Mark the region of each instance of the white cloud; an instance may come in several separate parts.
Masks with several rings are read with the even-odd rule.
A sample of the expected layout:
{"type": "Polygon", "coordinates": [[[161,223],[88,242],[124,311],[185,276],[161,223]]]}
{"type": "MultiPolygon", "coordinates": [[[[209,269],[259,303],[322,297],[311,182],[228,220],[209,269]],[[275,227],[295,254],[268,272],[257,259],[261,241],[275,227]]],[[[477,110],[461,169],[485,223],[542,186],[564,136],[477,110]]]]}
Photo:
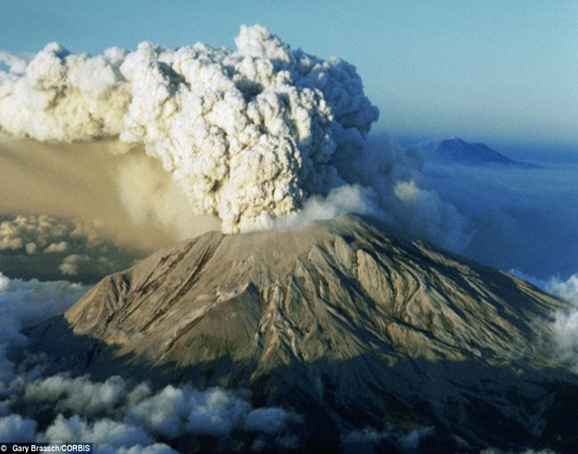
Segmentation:
{"type": "Polygon", "coordinates": [[[44,248],[45,252],[65,252],[70,246],[68,239],[72,237],[78,243],[95,246],[103,242],[102,234],[96,226],[79,220],[72,220],[52,217],[44,215],[17,215],[15,216],[3,216],[4,220],[0,224],[0,237],[5,244],[17,243],[19,246],[12,249],[20,248],[25,244],[27,248],[34,248],[32,252],[36,251],[35,247],[44,248]]]}
{"type": "Polygon", "coordinates": [[[201,393],[193,393],[191,396],[191,408],[189,412],[186,424],[187,430],[192,433],[205,434],[209,434],[215,436],[228,436],[235,427],[242,427],[243,421],[247,416],[251,406],[245,401],[222,389],[214,389],[201,393]]]}
{"type": "MultiPolygon", "coordinates": [[[[19,279],[11,279],[0,296],[0,314],[3,320],[9,320],[17,330],[21,326],[28,326],[39,322],[45,319],[64,312],[86,292],[87,287],[65,281],[45,282],[40,282],[36,280],[26,281],[19,279]]],[[[3,276],[3,283],[7,279],[3,276]]]]}
{"type": "Polygon", "coordinates": [[[546,285],[546,290],[553,294],[558,296],[571,303],[574,306],[565,310],[558,311],[555,315],[555,320],[553,324],[554,338],[554,350],[558,357],[565,363],[578,375],[578,274],[574,274],[566,281],[562,281],[557,278],[552,278],[546,285]]]}
{"type": "MultiPolygon", "coordinates": [[[[569,202],[578,198],[578,160],[574,157],[561,155],[559,163],[555,161],[556,149],[551,149],[540,158],[543,168],[529,168],[494,165],[490,166],[442,165],[426,160],[424,169],[419,180],[419,187],[436,193],[444,203],[453,205],[469,226],[470,239],[461,253],[475,260],[503,270],[517,269],[545,281],[556,275],[568,276],[577,270],[578,245],[575,227],[578,223],[578,205],[569,202]]],[[[509,155],[510,150],[505,147],[499,150],[509,155]]],[[[525,159],[524,155],[520,153],[520,160],[525,159]]]]}
{"type": "Polygon", "coordinates": [[[0,222],[0,251],[9,250],[16,250],[22,248],[23,244],[22,239],[18,235],[18,231],[16,227],[12,223],[8,222],[0,222]]]}
{"type": "Polygon", "coordinates": [[[562,281],[558,278],[553,278],[548,281],[545,287],[547,291],[560,297],[572,303],[578,307],[578,274],[573,274],[575,275],[570,276],[567,281],[562,281]]]}
{"type": "Polygon", "coordinates": [[[89,257],[83,255],[73,254],[64,258],[63,262],[61,264],[58,268],[59,268],[63,275],[74,276],[78,274],[80,265],[84,262],[88,261],[89,257]]]}
{"type": "MultiPolygon", "coordinates": [[[[229,391],[217,388],[201,391],[185,386],[181,388],[168,386],[155,393],[144,383],[132,387],[119,377],[111,377],[104,382],[93,382],[87,376],[72,378],[65,375],[56,375],[37,379],[25,385],[15,399],[20,400],[32,415],[37,407],[47,419],[46,409],[50,408],[54,419],[45,430],[36,432],[37,424],[31,419],[22,424],[22,418],[16,414],[0,419],[0,429],[5,419],[7,428],[19,424],[34,430],[30,436],[38,441],[57,442],[72,442],[80,440],[94,443],[105,452],[109,449],[132,448],[136,450],[150,447],[150,452],[173,452],[165,445],[155,444],[155,440],[178,440],[182,437],[210,436],[220,440],[221,445],[235,434],[258,432],[272,438],[262,443],[297,444],[295,437],[285,438],[301,420],[298,416],[280,408],[263,408],[253,409],[249,402],[229,391]],[[71,412],[73,416],[63,417],[71,412]]],[[[10,435],[3,441],[10,441],[14,438],[10,435]]],[[[232,446],[237,443],[231,438],[232,446]]]]}
{"type": "Polygon", "coordinates": [[[10,280],[9,278],[5,276],[0,272],[0,293],[4,293],[8,291],[10,286],[10,280]]]}
{"type": "Polygon", "coordinates": [[[64,411],[69,410],[75,413],[90,416],[98,414],[103,414],[111,410],[125,398],[126,388],[124,381],[118,376],[112,377],[102,383],[94,383],[87,377],[78,377],[73,379],[62,375],[55,375],[44,379],[39,379],[28,385],[25,391],[25,397],[29,402],[49,401],[54,403],[56,411],[64,411]]]}
{"type": "Polygon", "coordinates": [[[13,275],[27,279],[38,277],[44,280],[52,280],[59,279],[63,276],[73,276],[81,282],[93,282],[100,279],[104,276],[131,266],[137,258],[141,258],[145,255],[144,251],[126,244],[119,244],[104,226],[95,221],[93,222],[42,215],[0,215],[0,236],[0,243],[4,240],[4,244],[19,244],[19,248],[11,249],[0,255],[0,269],[9,271],[13,275]]]}
{"type": "Polygon", "coordinates": [[[147,446],[136,445],[129,448],[123,447],[112,447],[108,445],[100,445],[98,448],[100,454],[178,454],[178,452],[172,449],[168,446],[164,444],[160,443],[155,443],[147,446]]]}
{"type": "Polygon", "coordinates": [[[66,241],[62,241],[58,243],[52,243],[47,246],[44,250],[45,253],[59,253],[66,252],[70,247],[70,246],[66,241]]]}
{"type": "MultiPolygon", "coordinates": [[[[24,71],[18,71],[1,81],[4,90],[0,100],[0,128],[17,137],[65,141],[116,137],[145,149],[148,156],[156,158],[173,181],[169,180],[141,154],[119,166],[118,189],[124,207],[135,223],[157,225],[182,237],[198,231],[199,222],[207,229],[217,227],[214,218],[219,217],[224,232],[249,231],[294,224],[311,219],[322,219],[352,211],[373,213],[404,232],[461,251],[469,241],[468,224],[455,207],[441,200],[434,191],[421,185],[424,156],[419,149],[402,150],[387,137],[366,138],[372,124],[377,120],[378,111],[365,96],[362,83],[353,65],[335,58],[324,60],[292,48],[261,26],[241,27],[234,51],[200,44],[171,49],[143,42],[131,53],[115,48],[95,57],[70,53],[55,43],[50,44],[27,63],[24,71]],[[185,213],[200,216],[193,221],[185,213]],[[18,109],[25,102],[27,109],[18,109]]],[[[62,272],[74,276],[75,266],[62,263],[62,272]]]]}
{"type": "Polygon", "coordinates": [[[415,182],[416,181],[410,180],[412,181],[401,181],[396,183],[393,189],[394,193],[399,199],[403,201],[407,201],[412,200],[418,197],[421,191],[420,191],[415,182]]]}
{"type": "MultiPolygon", "coordinates": [[[[530,449],[525,449],[524,451],[520,451],[520,454],[556,454],[556,452],[549,449],[538,450],[530,449]]],[[[480,454],[508,454],[512,452],[510,451],[506,452],[499,449],[493,448],[488,448],[481,451],[480,450],[480,454]]]]}
{"type": "Polygon", "coordinates": [[[31,442],[35,441],[37,424],[35,420],[23,418],[19,415],[12,415],[0,418],[0,441],[5,442],[8,440],[16,440],[20,442],[31,442]]]}
{"type": "Polygon", "coordinates": [[[553,335],[550,347],[554,355],[571,370],[578,374],[578,274],[574,274],[565,281],[561,280],[557,277],[553,277],[546,281],[529,276],[517,270],[511,270],[512,273],[549,293],[566,301],[571,304],[566,309],[558,310],[553,314],[554,320],[551,326],[553,335]]]}
{"type": "Polygon", "coordinates": [[[67,443],[72,443],[80,441],[88,441],[95,444],[117,448],[122,447],[130,448],[136,446],[145,446],[154,443],[144,430],[133,425],[122,422],[115,421],[106,418],[98,420],[93,423],[88,422],[76,415],[69,418],[65,418],[59,414],[54,422],[47,429],[44,436],[48,442],[58,443],[62,442],[67,443]]]}
{"type": "Polygon", "coordinates": [[[0,61],[6,64],[10,68],[10,72],[17,74],[23,74],[29,62],[29,60],[23,57],[17,56],[0,50],[0,61]]]}
{"type": "Polygon", "coordinates": [[[245,430],[272,434],[281,432],[286,427],[287,423],[292,417],[293,415],[282,409],[278,408],[263,408],[252,410],[247,416],[245,420],[245,430]]]}

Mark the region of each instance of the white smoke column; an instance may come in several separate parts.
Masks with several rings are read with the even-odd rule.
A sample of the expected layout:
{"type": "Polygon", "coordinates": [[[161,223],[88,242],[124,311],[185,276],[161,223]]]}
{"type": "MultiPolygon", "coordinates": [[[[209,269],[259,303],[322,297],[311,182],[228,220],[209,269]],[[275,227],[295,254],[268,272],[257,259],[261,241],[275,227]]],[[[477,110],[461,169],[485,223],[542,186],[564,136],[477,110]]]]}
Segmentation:
{"type": "Polygon", "coordinates": [[[57,44],[50,44],[29,62],[0,53],[0,59],[12,68],[10,73],[0,72],[0,130],[15,136],[47,141],[76,141],[118,136],[125,142],[143,143],[148,154],[159,159],[184,193],[195,214],[216,215],[221,218],[223,231],[232,232],[268,226],[276,219],[299,210],[310,194],[324,195],[344,182],[334,164],[335,156],[342,163],[356,156],[379,111],[365,98],[361,81],[352,65],[337,59],[323,60],[291,48],[261,26],[243,27],[235,42],[238,50],[216,49],[200,43],[174,50],[142,42],[132,54],[113,47],[97,57],[70,53],[57,44]]]}

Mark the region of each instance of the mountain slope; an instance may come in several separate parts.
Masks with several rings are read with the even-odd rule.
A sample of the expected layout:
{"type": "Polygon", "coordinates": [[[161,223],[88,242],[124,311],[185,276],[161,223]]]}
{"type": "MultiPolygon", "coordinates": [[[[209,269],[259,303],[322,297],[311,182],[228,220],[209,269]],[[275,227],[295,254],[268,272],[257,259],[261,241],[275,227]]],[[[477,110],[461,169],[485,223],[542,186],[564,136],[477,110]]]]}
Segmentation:
{"type": "MultiPolygon", "coordinates": [[[[237,360],[258,358],[260,368],[268,369],[271,363],[322,359],[341,360],[355,357],[369,350],[395,356],[402,353],[413,358],[462,360],[483,355],[489,360],[500,358],[507,352],[528,350],[527,337],[535,317],[546,318],[561,303],[542,294],[524,283],[496,271],[462,263],[422,244],[403,245],[355,218],[346,217],[331,223],[311,223],[298,229],[233,236],[213,232],[150,257],[127,272],[111,276],[86,295],[66,316],[77,333],[90,335],[157,362],[168,361],[183,365],[212,360],[224,355],[237,360]]],[[[535,361],[548,361],[535,352],[535,361]]]]}
{"type": "MultiPolygon", "coordinates": [[[[571,430],[556,432],[559,427],[553,409],[565,404],[556,398],[562,391],[573,396],[577,388],[575,379],[557,370],[557,364],[540,345],[551,335],[551,315],[565,304],[502,272],[465,261],[419,242],[413,244],[385,234],[382,227],[359,217],[347,216],[334,220],[310,223],[294,229],[237,235],[210,233],[155,254],[124,273],[112,275],[96,286],[64,315],[75,333],[111,348],[123,367],[145,367],[149,376],[171,380],[191,380],[198,386],[242,386],[251,388],[259,401],[293,407],[309,420],[326,421],[316,436],[339,437],[344,444],[360,439],[344,436],[369,427],[384,433],[417,433],[426,438],[419,450],[478,449],[490,446],[513,448],[556,446],[559,450],[578,443],[571,430]]],[[[384,436],[377,441],[392,451],[409,449],[400,437],[384,436]]],[[[88,367],[104,354],[105,348],[93,348],[87,358],[88,367]]]]}

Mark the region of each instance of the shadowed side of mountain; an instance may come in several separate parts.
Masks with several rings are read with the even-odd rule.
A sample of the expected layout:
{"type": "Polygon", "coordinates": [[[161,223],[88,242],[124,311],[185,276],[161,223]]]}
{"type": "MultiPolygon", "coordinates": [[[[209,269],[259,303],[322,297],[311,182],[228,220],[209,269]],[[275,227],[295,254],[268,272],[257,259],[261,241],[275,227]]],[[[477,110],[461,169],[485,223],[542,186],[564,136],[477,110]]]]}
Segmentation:
{"type": "Polygon", "coordinates": [[[157,389],[169,384],[190,383],[200,389],[222,386],[232,389],[250,389],[254,406],[280,406],[301,416],[302,420],[297,427],[301,452],[358,452],[358,443],[367,436],[376,452],[414,452],[412,443],[408,448],[407,437],[411,434],[420,434],[419,453],[476,452],[488,448],[507,450],[550,449],[560,453],[571,452],[578,445],[575,430],[578,424],[578,415],[572,409],[578,395],[578,381],[555,370],[538,370],[530,367],[521,359],[500,366],[487,364],[475,358],[458,361],[430,361],[425,359],[403,358],[392,364],[378,354],[365,354],[346,360],[329,361],[322,358],[308,363],[280,365],[255,379],[248,375],[232,377],[230,370],[256,369],[257,365],[246,362],[238,363],[227,357],[183,367],[168,363],[155,366],[137,359],[133,354],[119,354],[119,348],[87,336],[75,335],[63,317],[57,317],[26,333],[38,343],[33,347],[49,351],[55,365],[61,369],[64,364],[74,374],[90,373],[94,380],[104,380],[113,375],[120,375],[129,380],[141,380],[145,377],[157,389]]]}

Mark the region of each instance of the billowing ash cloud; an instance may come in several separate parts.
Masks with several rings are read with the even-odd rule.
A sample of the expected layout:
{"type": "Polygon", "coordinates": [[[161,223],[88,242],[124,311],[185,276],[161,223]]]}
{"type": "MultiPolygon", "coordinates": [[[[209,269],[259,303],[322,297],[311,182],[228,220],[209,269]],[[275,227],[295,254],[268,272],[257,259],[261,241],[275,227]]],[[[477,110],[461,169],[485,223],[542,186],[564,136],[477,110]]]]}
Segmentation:
{"type": "Polygon", "coordinates": [[[300,416],[281,408],[271,407],[253,408],[247,391],[236,392],[217,388],[200,391],[186,385],[179,387],[169,385],[162,389],[155,389],[147,383],[133,383],[115,375],[102,382],[94,381],[88,376],[73,376],[67,371],[48,375],[47,370],[57,367],[48,356],[27,351],[28,339],[22,329],[64,312],[87,291],[86,287],[64,281],[56,282],[23,281],[18,279],[9,279],[0,272],[0,440],[4,442],[92,442],[101,453],[176,453],[184,450],[205,449],[203,443],[210,438],[211,451],[215,452],[298,450],[300,441],[292,434],[301,423],[300,416]]]}
{"type": "Polygon", "coordinates": [[[28,62],[4,54],[0,58],[12,68],[10,73],[0,72],[0,128],[11,135],[45,141],[76,141],[119,136],[122,141],[145,144],[147,153],[161,160],[164,168],[172,174],[196,214],[219,215],[225,231],[230,232],[267,226],[275,219],[298,211],[309,194],[325,194],[345,182],[341,168],[357,155],[372,124],[378,118],[378,111],[364,95],[361,80],[352,65],[338,59],[323,60],[291,48],[264,28],[242,26],[234,51],[198,44],[177,49],[167,49],[144,42],[132,53],[114,47],[95,57],[71,53],[57,44],[50,44],[28,62]]]}

